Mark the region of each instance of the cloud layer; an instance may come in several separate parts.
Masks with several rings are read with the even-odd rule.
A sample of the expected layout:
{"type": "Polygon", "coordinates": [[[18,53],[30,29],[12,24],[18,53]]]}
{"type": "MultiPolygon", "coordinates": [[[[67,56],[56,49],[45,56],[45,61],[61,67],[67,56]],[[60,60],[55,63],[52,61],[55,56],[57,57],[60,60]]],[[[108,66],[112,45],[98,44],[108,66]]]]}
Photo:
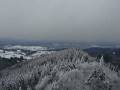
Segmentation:
{"type": "Polygon", "coordinates": [[[0,37],[14,38],[25,39],[47,40],[55,40],[84,41],[114,41],[118,42],[120,37],[120,9],[119,0],[1,0],[0,3],[0,37]]]}

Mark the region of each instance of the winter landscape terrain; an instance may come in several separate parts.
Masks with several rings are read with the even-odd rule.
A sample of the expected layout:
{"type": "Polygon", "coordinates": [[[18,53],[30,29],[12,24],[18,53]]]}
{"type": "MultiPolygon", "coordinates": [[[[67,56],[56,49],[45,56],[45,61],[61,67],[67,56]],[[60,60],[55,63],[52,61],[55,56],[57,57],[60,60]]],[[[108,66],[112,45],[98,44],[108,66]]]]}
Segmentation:
{"type": "Polygon", "coordinates": [[[39,57],[28,60],[18,63],[0,71],[0,90],[119,90],[120,88],[120,72],[117,66],[112,65],[109,61],[109,63],[106,63],[103,56],[102,56],[98,58],[96,57],[92,57],[87,53],[79,49],[73,48],[71,49],[66,49],[54,52],[50,54],[43,56],[40,55],[39,57]]]}
{"type": "Polygon", "coordinates": [[[0,0],[0,90],[120,90],[120,0],[0,0]]]}
{"type": "Polygon", "coordinates": [[[11,66],[20,62],[28,61],[28,60],[37,58],[38,57],[43,56],[47,54],[50,54],[56,51],[51,51],[55,49],[51,48],[50,48],[38,46],[27,46],[19,45],[15,45],[13,46],[5,46],[0,49],[0,70],[5,68],[9,66],[11,66]]]}
{"type": "Polygon", "coordinates": [[[31,59],[35,57],[39,56],[43,54],[48,54],[51,52],[47,50],[50,50],[46,47],[36,46],[26,46],[17,45],[13,46],[5,46],[2,51],[2,48],[0,51],[0,57],[5,58],[10,58],[8,59],[16,57],[18,58],[23,57],[23,59],[31,59]]]}

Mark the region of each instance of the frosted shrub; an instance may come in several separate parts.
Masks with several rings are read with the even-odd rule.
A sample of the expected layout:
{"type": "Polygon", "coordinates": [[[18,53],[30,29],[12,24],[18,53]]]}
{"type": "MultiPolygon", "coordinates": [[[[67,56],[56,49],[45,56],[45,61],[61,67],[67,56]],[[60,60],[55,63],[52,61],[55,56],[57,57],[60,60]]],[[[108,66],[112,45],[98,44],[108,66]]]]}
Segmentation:
{"type": "Polygon", "coordinates": [[[41,80],[43,81],[39,81],[37,85],[35,86],[36,90],[43,90],[49,82],[51,78],[50,76],[46,76],[41,80]]]}

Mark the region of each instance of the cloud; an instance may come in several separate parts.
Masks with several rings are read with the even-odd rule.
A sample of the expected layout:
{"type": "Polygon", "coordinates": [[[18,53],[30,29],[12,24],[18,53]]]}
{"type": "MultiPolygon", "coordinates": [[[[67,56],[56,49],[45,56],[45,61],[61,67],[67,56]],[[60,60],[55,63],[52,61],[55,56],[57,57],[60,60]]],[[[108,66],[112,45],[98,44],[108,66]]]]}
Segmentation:
{"type": "Polygon", "coordinates": [[[118,41],[120,37],[119,35],[120,31],[120,24],[119,26],[120,20],[120,13],[119,11],[120,7],[119,5],[120,1],[118,0],[67,0],[1,0],[0,3],[0,37],[5,37],[16,38],[27,39],[48,40],[67,40],[72,41],[70,40],[83,41],[103,41],[101,40],[110,41],[118,41]]]}

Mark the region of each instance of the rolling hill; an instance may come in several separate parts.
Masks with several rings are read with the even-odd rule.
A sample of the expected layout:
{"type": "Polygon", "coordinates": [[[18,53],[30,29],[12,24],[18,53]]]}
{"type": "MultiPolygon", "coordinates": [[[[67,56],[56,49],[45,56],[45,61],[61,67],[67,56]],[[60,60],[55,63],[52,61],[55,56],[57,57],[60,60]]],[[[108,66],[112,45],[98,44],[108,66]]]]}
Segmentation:
{"type": "Polygon", "coordinates": [[[95,59],[97,58],[92,57],[85,52],[79,49],[71,48],[73,49],[68,49],[60,51],[41,57],[36,58],[33,60],[26,61],[15,65],[11,67],[5,69],[0,72],[0,90],[119,90],[120,88],[120,71],[116,72],[115,69],[109,69],[110,65],[104,63],[104,61],[102,57],[99,61],[95,59]]]}

